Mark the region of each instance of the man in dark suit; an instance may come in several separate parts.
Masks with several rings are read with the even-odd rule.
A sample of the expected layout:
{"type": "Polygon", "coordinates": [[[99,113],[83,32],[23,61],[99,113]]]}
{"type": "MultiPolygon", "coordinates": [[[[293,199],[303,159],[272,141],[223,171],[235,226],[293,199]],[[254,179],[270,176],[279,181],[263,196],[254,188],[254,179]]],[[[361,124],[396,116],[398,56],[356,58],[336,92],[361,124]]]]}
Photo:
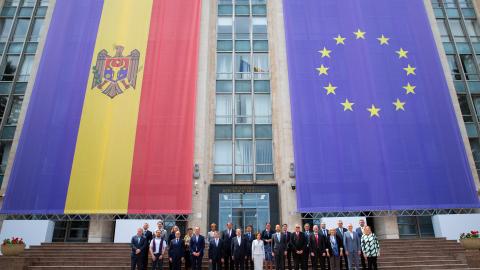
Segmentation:
{"type": "Polygon", "coordinates": [[[224,251],[223,249],[224,263],[224,269],[227,270],[233,270],[233,266],[231,248],[231,241],[235,236],[235,232],[232,227],[234,225],[230,222],[228,222],[226,226],[227,226],[226,230],[224,230],[222,234],[223,245],[224,251]]]}
{"type": "MultiPolygon", "coordinates": [[[[295,231],[292,235],[291,243],[292,243],[293,252],[294,264],[295,270],[299,270],[301,264],[303,264],[303,257],[306,246],[306,240],[304,235],[301,231],[301,226],[297,223],[295,227],[295,231]]],[[[306,270],[307,269],[302,266],[302,270],[306,270]]]]}
{"type": "Polygon", "coordinates": [[[252,258],[252,243],[254,239],[254,236],[252,232],[253,228],[253,226],[252,225],[248,225],[246,229],[246,231],[244,237],[246,241],[246,252],[245,269],[248,270],[253,270],[254,268],[254,266],[252,258]]]}
{"type": "Polygon", "coordinates": [[[288,226],[287,224],[283,224],[282,230],[286,238],[287,250],[285,251],[287,251],[284,262],[284,268],[284,270],[286,266],[288,266],[288,270],[292,270],[292,249],[291,237],[292,233],[288,231],[288,226]],[[287,263],[285,263],[286,260],[287,263]]]}
{"type": "Polygon", "coordinates": [[[184,260],[184,242],[181,238],[180,240],[181,233],[177,230],[175,233],[175,238],[170,241],[169,248],[169,261],[171,262],[172,268],[174,270],[180,270],[181,268],[182,261],[184,260]]]}
{"type": "Polygon", "coordinates": [[[146,239],[143,235],[143,231],[142,227],[137,229],[137,234],[132,237],[130,247],[131,245],[131,269],[134,270],[136,269],[141,270],[143,269],[143,254],[147,248],[147,241],[146,239]]]}
{"type": "Polygon", "coordinates": [[[234,269],[237,270],[244,270],[244,264],[246,257],[246,241],[242,236],[242,234],[241,229],[237,229],[236,232],[236,237],[232,238],[231,241],[231,246],[232,260],[234,265],[234,269]]]}
{"type": "Polygon", "coordinates": [[[219,238],[219,232],[215,230],[214,234],[214,238],[210,241],[209,246],[209,254],[208,254],[210,265],[211,263],[211,270],[221,270],[222,268],[222,263],[224,262],[223,253],[224,250],[223,245],[223,240],[219,238]]]}
{"type": "MultiPolygon", "coordinates": [[[[364,219],[360,219],[359,222],[359,226],[360,227],[356,228],[357,235],[358,233],[360,240],[361,238],[366,224],[364,219]]],[[[361,255],[361,262],[362,268],[363,270],[367,269],[366,264],[365,258],[362,250],[361,255]]]]}
{"type": "MultiPolygon", "coordinates": [[[[175,240],[175,235],[178,230],[179,232],[179,227],[177,226],[173,226],[171,230],[169,235],[168,236],[167,240],[167,244],[169,247],[171,242],[174,238],[175,240]]],[[[169,270],[172,270],[173,266],[171,261],[169,259],[169,270]]]]}
{"type": "Polygon", "coordinates": [[[276,232],[272,236],[272,254],[274,258],[275,262],[275,269],[278,270],[283,270],[284,268],[284,256],[285,258],[287,252],[286,249],[287,249],[286,236],[281,232],[281,228],[279,224],[277,224],[275,228],[276,232]]]}
{"type": "Polygon", "coordinates": [[[310,229],[310,224],[308,223],[307,222],[304,226],[304,233],[306,241],[306,246],[305,251],[303,254],[303,258],[302,269],[307,269],[308,265],[308,260],[310,256],[310,239],[313,232],[310,229]]]}
{"type": "Polygon", "coordinates": [[[313,229],[313,233],[310,237],[310,252],[313,270],[317,270],[318,269],[318,265],[320,262],[320,266],[321,270],[325,270],[326,269],[325,264],[327,254],[326,249],[327,249],[326,244],[327,246],[326,239],[320,231],[319,233],[319,229],[317,225],[314,225],[313,229]]]}
{"type": "MultiPolygon", "coordinates": [[[[148,223],[144,223],[143,228],[143,236],[146,238],[147,242],[147,247],[149,247],[150,243],[153,238],[153,234],[152,232],[147,229],[149,229],[149,225],[148,223]]],[[[142,255],[142,268],[143,270],[147,270],[148,262],[148,249],[145,249],[145,250],[142,255]]]]}
{"type": "Polygon", "coordinates": [[[190,241],[191,262],[192,260],[192,270],[201,270],[201,266],[203,257],[204,256],[205,240],[204,236],[200,235],[200,229],[198,226],[194,228],[194,234],[191,238],[190,241]]]}
{"type": "MultiPolygon", "coordinates": [[[[329,229],[326,228],[326,224],[325,222],[321,222],[320,229],[319,227],[319,232],[324,238],[326,242],[325,244],[327,249],[328,247],[328,240],[330,233],[329,234],[329,229]]],[[[326,260],[325,261],[327,270],[328,269],[330,268],[330,260],[329,262],[330,257],[327,252],[326,260]]]]}
{"type": "Polygon", "coordinates": [[[340,261],[340,268],[343,269],[342,266],[342,260],[345,265],[345,268],[348,270],[348,259],[344,248],[343,247],[343,244],[345,232],[347,232],[347,228],[343,228],[343,222],[344,221],[340,220],[337,222],[338,228],[337,226],[336,232],[337,236],[341,239],[341,245],[339,242],[339,246],[342,248],[343,248],[343,253],[342,251],[343,256],[340,261]],[[343,261],[342,259],[343,258],[343,261]]]}

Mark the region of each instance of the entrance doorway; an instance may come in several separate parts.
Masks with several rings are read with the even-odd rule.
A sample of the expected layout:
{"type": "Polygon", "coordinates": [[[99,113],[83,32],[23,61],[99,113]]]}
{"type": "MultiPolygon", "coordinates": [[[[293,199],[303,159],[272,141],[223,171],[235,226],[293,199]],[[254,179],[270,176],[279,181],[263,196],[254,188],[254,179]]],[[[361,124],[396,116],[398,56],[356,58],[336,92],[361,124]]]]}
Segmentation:
{"type": "Polygon", "coordinates": [[[432,221],[431,216],[398,216],[397,219],[398,226],[400,238],[429,238],[434,237],[434,233],[432,221]]]}
{"type": "Polygon", "coordinates": [[[219,196],[219,228],[224,228],[227,222],[231,221],[234,228],[240,228],[243,232],[248,225],[253,225],[253,231],[257,231],[262,230],[265,223],[270,221],[270,199],[268,193],[220,193],[219,196]]]}
{"type": "Polygon", "coordinates": [[[87,242],[88,238],[89,221],[56,221],[55,224],[52,242],[87,242]]]}

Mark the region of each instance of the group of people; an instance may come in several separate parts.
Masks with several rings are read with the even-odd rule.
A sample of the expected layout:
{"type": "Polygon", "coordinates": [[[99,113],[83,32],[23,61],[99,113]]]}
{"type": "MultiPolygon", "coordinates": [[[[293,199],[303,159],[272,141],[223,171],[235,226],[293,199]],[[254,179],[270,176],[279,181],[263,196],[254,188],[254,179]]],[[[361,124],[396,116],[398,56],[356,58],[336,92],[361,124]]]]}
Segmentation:
{"type": "Polygon", "coordinates": [[[153,233],[148,230],[148,223],[144,224],[143,228],[138,228],[137,233],[131,240],[132,253],[131,257],[132,269],[147,269],[149,254],[152,261],[152,269],[161,269],[168,250],[168,260],[170,270],[180,270],[184,261],[186,269],[201,270],[206,245],[208,245],[209,270],[260,270],[265,269],[272,270],[274,264],[276,270],[292,269],[299,270],[308,270],[309,259],[313,270],[336,269],[377,269],[377,258],[380,254],[379,242],[370,227],[366,225],[364,220],[360,220],[359,225],[354,231],[353,224],[348,224],[347,228],[343,228],[343,222],[339,219],[337,228],[327,229],[325,223],[314,225],[312,231],[308,222],[303,228],[297,224],[293,232],[288,231],[288,224],[276,225],[274,231],[268,222],[263,231],[254,233],[252,225],[248,225],[243,233],[240,228],[234,229],[232,223],[227,223],[225,231],[219,232],[215,224],[211,224],[210,229],[206,237],[200,234],[200,227],[188,228],[186,235],[182,238],[178,227],[174,226],[169,235],[163,227],[163,221],[157,223],[158,229],[153,233]]]}

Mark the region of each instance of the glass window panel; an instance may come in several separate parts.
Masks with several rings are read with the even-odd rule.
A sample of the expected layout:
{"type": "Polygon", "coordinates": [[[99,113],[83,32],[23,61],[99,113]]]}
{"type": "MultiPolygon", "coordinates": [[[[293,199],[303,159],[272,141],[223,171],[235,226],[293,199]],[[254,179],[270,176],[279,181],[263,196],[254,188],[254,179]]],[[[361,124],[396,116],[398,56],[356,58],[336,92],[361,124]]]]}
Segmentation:
{"type": "Polygon", "coordinates": [[[235,173],[238,174],[249,174],[253,173],[253,145],[251,140],[236,140],[235,145],[235,173]]]}
{"type": "Polygon", "coordinates": [[[217,95],[216,98],[216,123],[219,124],[231,124],[232,122],[232,114],[233,110],[232,97],[231,95],[217,95]]]}
{"type": "Polygon", "coordinates": [[[454,86],[456,91],[460,93],[465,93],[466,91],[466,87],[464,81],[458,80],[460,81],[454,81],[454,86]]]}
{"type": "Polygon", "coordinates": [[[39,44],[35,42],[31,42],[27,44],[26,51],[24,52],[29,53],[35,53],[38,45],[39,44]]]}
{"type": "Polygon", "coordinates": [[[215,143],[215,166],[214,173],[219,174],[231,174],[232,172],[232,141],[228,140],[216,140],[215,143]]]}
{"type": "Polygon", "coordinates": [[[272,137],[272,126],[270,125],[255,125],[255,137],[258,139],[271,139],[272,137]]]}
{"type": "Polygon", "coordinates": [[[13,41],[24,41],[27,33],[30,20],[28,19],[19,19],[17,22],[17,23],[13,37],[13,41]]]}
{"type": "Polygon", "coordinates": [[[26,8],[21,8],[19,14],[20,17],[31,17],[33,12],[33,8],[29,7],[24,7],[26,8]]]}
{"type": "Polygon", "coordinates": [[[256,17],[252,18],[252,26],[253,38],[256,39],[267,39],[267,19],[264,17],[256,17]]]}
{"type": "Polygon", "coordinates": [[[461,54],[460,57],[462,63],[463,69],[466,75],[466,79],[469,80],[478,80],[479,78],[474,60],[472,55],[471,54],[465,55],[461,54]]]}
{"type": "Polygon", "coordinates": [[[270,91],[270,81],[268,80],[255,80],[254,83],[254,89],[255,93],[269,93],[270,91]]]}
{"type": "Polygon", "coordinates": [[[269,65],[268,54],[266,53],[256,53],[254,54],[253,55],[253,71],[256,73],[260,73],[260,74],[256,74],[255,78],[263,78],[263,76],[267,76],[268,79],[268,74],[261,74],[263,73],[269,73],[269,65]]]}
{"type": "Polygon", "coordinates": [[[255,52],[264,51],[268,51],[268,41],[266,40],[254,40],[253,43],[253,51],[255,52]]]}
{"type": "MultiPolygon", "coordinates": [[[[476,20],[464,20],[465,25],[466,27],[467,33],[468,33],[470,37],[475,37],[479,36],[480,33],[479,26],[476,20]]],[[[477,39],[473,41],[478,41],[478,39],[477,39]]]]}
{"type": "Polygon", "coordinates": [[[8,97],[9,96],[0,96],[0,117],[3,118],[4,116],[5,110],[7,105],[8,97]]]}
{"type": "Polygon", "coordinates": [[[236,5],[235,7],[235,11],[236,15],[249,15],[250,13],[250,7],[247,5],[236,5]]]}
{"type": "Polygon", "coordinates": [[[217,33],[219,38],[222,39],[232,39],[232,31],[233,19],[230,17],[219,17],[217,23],[217,33]]]}
{"type": "Polygon", "coordinates": [[[233,14],[233,10],[232,5],[218,5],[218,15],[231,15],[233,14]]]}
{"type": "Polygon", "coordinates": [[[271,102],[270,95],[266,94],[255,94],[255,122],[258,124],[270,124],[271,122],[271,102]]]}
{"type": "Polygon", "coordinates": [[[461,26],[460,20],[449,20],[450,27],[452,34],[457,42],[464,42],[466,41],[465,36],[465,34],[461,26]]]}
{"type": "Polygon", "coordinates": [[[226,81],[224,80],[217,80],[216,83],[216,92],[219,93],[217,92],[231,93],[233,88],[233,84],[231,80],[226,81]]]}
{"type": "Polygon", "coordinates": [[[471,49],[468,43],[464,42],[457,42],[457,49],[459,54],[468,54],[472,53],[471,50],[471,49]]]}
{"type": "Polygon", "coordinates": [[[456,59],[455,55],[447,55],[447,57],[449,65],[452,75],[453,76],[455,80],[461,80],[461,77],[460,72],[456,59]]]}
{"type": "Polygon", "coordinates": [[[44,23],[44,19],[35,19],[33,26],[32,33],[31,31],[30,41],[37,42],[38,42],[40,38],[40,34],[43,28],[44,23]]]}
{"type": "Polygon", "coordinates": [[[458,95],[458,99],[464,122],[472,122],[472,117],[468,103],[466,95],[458,95]]]}
{"type": "Polygon", "coordinates": [[[8,159],[11,147],[12,142],[1,142],[0,147],[0,153],[1,157],[0,158],[1,162],[0,167],[0,174],[5,174],[6,169],[8,161],[8,159]]]}
{"type": "Polygon", "coordinates": [[[9,36],[11,27],[12,27],[13,19],[1,18],[0,21],[0,41],[4,42],[7,41],[9,36]]]}
{"type": "Polygon", "coordinates": [[[259,181],[264,181],[268,180],[269,181],[274,180],[274,175],[272,174],[256,174],[256,180],[259,181]]]}
{"type": "Polygon", "coordinates": [[[235,43],[235,50],[238,51],[249,51],[251,50],[250,45],[250,41],[248,40],[236,40],[235,43]]]}
{"type": "Polygon", "coordinates": [[[473,7],[472,4],[470,0],[459,0],[459,6],[462,8],[468,8],[473,7]]]}
{"type": "Polygon", "coordinates": [[[23,96],[14,96],[10,112],[7,122],[8,125],[15,125],[17,124],[21,109],[23,100],[23,96]]]}
{"type": "Polygon", "coordinates": [[[267,12],[266,5],[253,5],[252,8],[252,14],[258,16],[265,16],[267,12]]]}
{"type": "Polygon", "coordinates": [[[230,40],[218,40],[217,43],[217,51],[233,51],[233,42],[230,40]]]}
{"type": "Polygon", "coordinates": [[[475,162],[476,168],[479,169],[480,167],[480,146],[478,138],[474,138],[476,139],[471,139],[469,140],[470,142],[472,154],[475,162]]]}
{"type": "Polygon", "coordinates": [[[480,93],[480,81],[468,81],[467,84],[469,88],[471,93],[480,93]]]}
{"type": "Polygon", "coordinates": [[[248,94],[237,94],[235,98],[236,100],[236,104],[235,108],[236,114],[236,123],[239,124],[251,124],[252,122],[252,95],[248,94]]]}
{"type": "Polygon", "coordinates": [[[10,55],[8,56],[7,56],[5,62],[6,60],[5,67],[3,73],[2,81],[9,81],[13,80],[13,75],[16,71],[18,67],[19,56],[17,56],[10,55]]]}
{"type": "Polygon", "coordinates": [[[235,66],[236,78],[239,79],[249,79],[251,78],[250,74],[251,70],[250,64],[251,66],[250,54],[235,54],[235,66]]]}
{"type": "Polygon", "coordinates": [[[48,7],[49,5],[49,0],[41,0],[40,2],[40,6],[43,7],[48,7]]]}
{"type": "Polygon", "coordinates": [[[438,28],[443,42],[446,42],[451,41],[448,33],[446,25],[446,21],[442,19],[437,19],[437,26],[438,28]]]}
{"type": "Polygon", "coordinates": [[[7,7],[18,7],[20,2],[20,0],[6,0],[4,6],[7,7]]]}
{"type": "Polygon", "coordinates": [[[256,140],[256,172],[259,173],[272,173],[273,169],[272,162],[273,164],[272,153],[272,141],[270,140],[256,140]]]}
{"type": "Polygon", "coordinates": [[[20,71],[18,77],[18,81],[27,82],[30,76],[30,75],[32,68],[33,65],[34,55],[27,55],[25,57],[21,67],[20,66],[20,71]]]}
{"type": "Polygon", "coordinates": [[[250,37],[250,18],[248,17],[235,17],[235,33],[236,39],[249,39],[250,37]]]}
{"type": "Polygon", "coordinates": [[[0,94],[6,94],[8,95],[10,93],[11,89],[12,83],[11,83],[4,82],[0,83],[0,94]]]}
{"type": "Polygon", "coordinates": [[[236,138],[244,138],[251,139],[252,137],[252,126],[250,125],[236,125],[235,128],[235,134],[236,138]]]}
{"type": "Polygon", "coordinates": [[[448,8],[447,10],[446,8],[446,13],[449,18],[458,18],[460,17],[459,14],[458,10],[455,8],[448,8]]]}
{"type": "Polygon", "coordinates": [[[35,6],[35,2],[37,1],[33,0],[24,0],[22,4],[22,7],[33,7],[35,6]]]}
{"type": "Polygon", "coordinates": [[[46,15],[47,11],[47,7],[40,7],[37,9],[36,16],[39,17],[44,17],[46,15]]]}
{"type": "Polygon", "coordinates": [[[20,43],[16,42],[14,43],[10,43],[8,50],[8,53],[15,54],[20,54],[22,50],[23,44],[24,43],[20,43]]]}
{"type": "Polygon", "coordinates": [[[465,19],[466,18],[470,18],[475,19],[476,17],[475,10],[472,8],[464,8],[463,10],[462,8],[462,13],[465,19]]]}
{"type": "Polygon", "coordinates": [[[230,53],[218,53],[217,56],[217,78],[220,79],[231,79],[232,75],[231,76],[232,70],[232,54],[230,53]]]}
{"type": "Polygon", "coordinates": [[[3,129],[1,137],[1,139],[6,140],[12,140],[14,136],[16,128],[16,126],[5,126],[3,129]]]}
{"type": "Polygon", "coordinates": [[[235,83],[235,92],[245,92],[250,93],[251,91],[251,81],[249,80],[236,80],[235,83]]]}
{"type": "Polygon", "coordinates": [[[215,128],[215,138],[218,139],[232,139],[232,125],[216,125],[215,128]]]}
{"type": "Polygon", "coordinates": [[[14,94],[24,94],[26,90],[27,84],[26,82],[17,82],[15,85],[14,94]]]}

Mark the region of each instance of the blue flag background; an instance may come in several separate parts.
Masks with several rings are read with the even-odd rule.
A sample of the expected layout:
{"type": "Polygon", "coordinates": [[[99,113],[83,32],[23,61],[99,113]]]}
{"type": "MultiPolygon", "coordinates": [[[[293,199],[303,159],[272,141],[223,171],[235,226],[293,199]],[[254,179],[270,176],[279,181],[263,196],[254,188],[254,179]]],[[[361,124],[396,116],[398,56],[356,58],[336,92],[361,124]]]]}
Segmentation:
{"type": "Polygon", "coordinates": [[[479,206],[477,194],[448,88],[424,5],[422,0],[284,0],[285,22],[297,183],[298,212],[415,209],[466,208],[479,206]]]}

